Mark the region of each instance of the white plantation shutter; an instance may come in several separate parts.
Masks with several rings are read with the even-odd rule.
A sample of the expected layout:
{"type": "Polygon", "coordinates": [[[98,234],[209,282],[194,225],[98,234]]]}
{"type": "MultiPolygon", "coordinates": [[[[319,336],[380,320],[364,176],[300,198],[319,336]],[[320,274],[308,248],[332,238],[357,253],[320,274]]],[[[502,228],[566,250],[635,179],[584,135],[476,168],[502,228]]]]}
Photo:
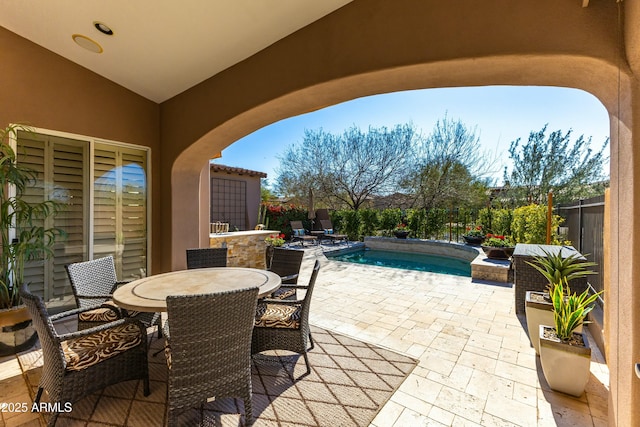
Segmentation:
{"type": "Polygon", "coordinates": [[[94,259],[110,254],[114,256],[118,277],[122,280],[129,280],[146,276],[147,228],[147,210],[146,151],[102,144],[96,144],[94,154],[94,259]]]}
{"type": "Polygon", "coordinates": [[[32,290],[48,300],[69,295],[71,291],[64,265],[71,262],[82,261],[87,255],[87,208],[84,195],[87,170],[87,142],[45,135],[21,134],[18,143],[18,162],[37,172],[37,181],[26,190],[25,200],[36,203],[45,200],[54,199],[66,205],[62,212],[47,220],[45,227],[59,227],[67,233],[66,239],[58,241],[54,247],[54,258],[47,260],[34,260],[25,265],[25,281],[29,282],[32,290]]]}

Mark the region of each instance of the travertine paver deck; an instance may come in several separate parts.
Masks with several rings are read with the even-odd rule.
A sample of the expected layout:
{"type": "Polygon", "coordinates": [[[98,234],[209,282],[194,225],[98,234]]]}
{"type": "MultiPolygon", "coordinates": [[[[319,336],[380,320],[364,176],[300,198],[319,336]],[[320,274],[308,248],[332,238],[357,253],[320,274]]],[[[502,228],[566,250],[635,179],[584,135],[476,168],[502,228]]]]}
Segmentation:
{"type": "Polygon", "coordinates": [[[538,358],[528,339],[525,320],[515,314],[513,288],[509,286],[485,283],[472,283],[471,279],[430,273],[358,265],[326,260],[320,250],[307,250],[300,281],[304,282],[314,259],[318,257],[324,260],[312,302],[311,323],[416,357],[420,363],[373,421],[374,427],[429,426],[588,426],[603,427],[607,425],[607,404],[609,384],[608,369],[601,354],[593,342],[592,375],[585,394],[579,398],[551,391],[545,381],[538,358]]]}
{"type": "MultiPolygon", "coordinates": [[[[515,315],[513,291],[511,287],[485,283],[472,283],[471,279],[437,274],[350,264],[327,260],[322,253],[322,247],[307,247],[300,280],[303,284],[308,279],[314,260],[320,257],[322,265],[312,303],[311,324],[335,331],[418,358],[420,363],[382,409],[372,423],[372,427],[439,426],[540,426],[586,426],[603,427],[607,425],[608,369],[595,345],[591,365],[592,376],[583,397],[575,398],[549,390],[542,374],[539,360],[529,342],[524,321],[515,315]]],[[[29,401],[26,387],[16,357],[0,358],[0,402],[23,395],[18,401],[29,401]]],[[[40,426],[37,415],[29,413],[1,413],[0,426],[40,426]]]]}

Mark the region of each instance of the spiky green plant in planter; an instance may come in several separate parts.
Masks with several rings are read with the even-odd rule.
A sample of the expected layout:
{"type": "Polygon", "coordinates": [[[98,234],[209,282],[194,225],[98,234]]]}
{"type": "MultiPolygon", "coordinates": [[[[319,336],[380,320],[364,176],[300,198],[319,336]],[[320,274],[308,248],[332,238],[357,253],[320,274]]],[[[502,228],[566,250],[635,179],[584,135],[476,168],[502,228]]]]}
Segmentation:
{"type": "Polygon", "coordinates": [[[565,277],[563,285],[562,281],[556,284],[550,294],[553,305],[555,332],[558,338],[563,341],[567,341],[571,339],[575,330],[583,323],[587,315],[593,308],[596,300],[602,292],[590,295],[588,289],[579,295],[571,293],[567,279],[565,277]]]}
{"type": "Polygon", "coordinates": [[[531,266],[541,273],[547,279],[548,283],[547,289],[550,294],[553,290],[554,285],[560,283],[565,279],[568,283],[572,280],[584,277],[588,275],[596,274],[595,272],[587,269],[598,265],[594,262],[582,261],[579,255],[574,253],[566,257],[562,257],[562,251],[558,251],[555,255],[542,249],[544,256],[535,256],[533,262],[526,262],[531,266]]]}
{"type": "Polygon", "coordinates": [[[51,257],[53,253],[53,245],[56,239],[64,235],[62,230],[54,227],[44,228],[45,220],[58,213],[65,205],[57,201],[47,200],[40,202],[31,202],[24,198],[25,190],[36,181],[36,172],[17,162],[17,154],[10,144],[10,139],[17,139],[18,132],[30,132],[29,128],[22,125],[11,125],[0,130],[0,288],[0,309],[11,308],[20,304],[18,291],[24,280],[24,269],[26,261],[51,257]]]}

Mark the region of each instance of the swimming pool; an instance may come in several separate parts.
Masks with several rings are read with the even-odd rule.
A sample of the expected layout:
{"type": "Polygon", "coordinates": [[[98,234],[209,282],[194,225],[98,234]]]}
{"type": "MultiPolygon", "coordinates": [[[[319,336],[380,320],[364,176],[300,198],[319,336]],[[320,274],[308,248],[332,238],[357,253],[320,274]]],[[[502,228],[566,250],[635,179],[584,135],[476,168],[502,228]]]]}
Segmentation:
{"type": "Polygon", "coordinates": [[[471,269],[470,262],[456,258],[437,255],[368,249],[364,249],[359,251],[334,255],[326,254],[329,259],[360,264],[381,266],[386,267],[440,273],[459,276],[471,277],[471,269]]]}

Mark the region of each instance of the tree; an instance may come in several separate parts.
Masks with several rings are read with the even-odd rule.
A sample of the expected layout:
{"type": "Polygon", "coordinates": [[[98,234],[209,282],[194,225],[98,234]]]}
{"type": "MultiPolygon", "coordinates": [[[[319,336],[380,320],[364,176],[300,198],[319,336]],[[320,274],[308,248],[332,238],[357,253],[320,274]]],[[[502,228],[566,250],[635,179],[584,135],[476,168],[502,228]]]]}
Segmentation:
{"type": "Polygon", "coordinates": [[[415,205],[427,209],[435,207],[468,206],[483,204],[487,198],[486,193],[488,182],[480,177],[489,169],[492,162],[488,161],[488,156],[481,152],[479,139],[476,135],[476,128],[470,129],[459,120],[455,121],[451,120],[446,116],[437,122],[431,134],[422,141],[416,160],[410,172],[402,184],[406,191],[415,195],[415,205]]]}
{"type": "Polygon", "coordinates": [[[275,194],[273,192],[270,187],[269,181],[265,178],[261,178],[260,180],[261,202],[268,202],[276,198],[275,194]]]}
{"type": "Polygon", "coordinates": [[[321,129],[316,131],[306,130],[302,144],[290,146],[279,159],[282,165],[278,168],[277,189],[279,194],[296,197],[300,200],[304,200],[309,188],[314,188],[319,203],[333,208],[348,207],[357,211],[371,196],[388,194],[396,189],[409,161],[413,156],[413,149],[418,135],[411,124],[398,125],[391,129],[370,127],[366,133],[354,126],[348,129],[341,135],[334,135],[321,129]]]}
{"type": "Polygon", "coordinates": [[[508,196],[516,200],[518,204],[543,203],[549,191],[553,189],[554,201],[561,203],[602,194],[608,179],[603,170],[603,166],[608,159],[605,152],[609,139],[605,140],[599,151],[595,152],[590,148],[592,138],[585,139],[583,134],[571,143],[572,129],[564,133],[560,130],[554,131],[545,139],[547,124],[539,132],[531,131],[527,143],[521,144],[521,138],[511,142],[508,155],[513,163],[510,174],[505,166],[504,181],[509,187],[508,196]]]}

